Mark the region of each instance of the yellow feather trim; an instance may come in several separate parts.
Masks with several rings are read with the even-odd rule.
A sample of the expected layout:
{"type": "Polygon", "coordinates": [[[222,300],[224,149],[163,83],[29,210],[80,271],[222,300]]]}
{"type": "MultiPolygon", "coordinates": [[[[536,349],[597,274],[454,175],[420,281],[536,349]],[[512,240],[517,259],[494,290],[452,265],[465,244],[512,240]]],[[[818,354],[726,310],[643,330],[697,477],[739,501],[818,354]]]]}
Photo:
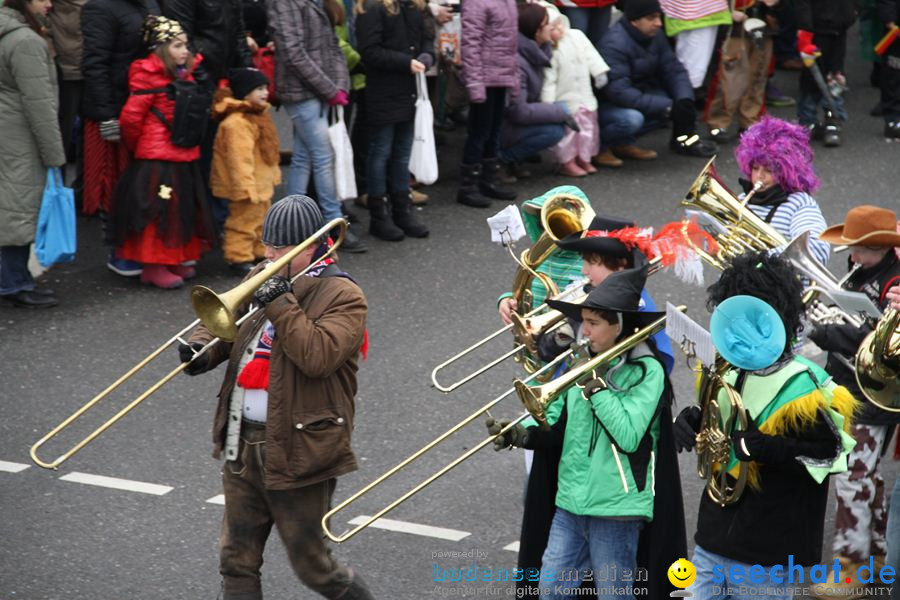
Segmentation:
{"type": "Polygon", "coordinates": [[[847,388],[843,386],[836,386],[833,391],[831,408],[844,417],[844,431],[849,433],[856,415],[862,410],[863,404],[854,398],[847,388]]]}

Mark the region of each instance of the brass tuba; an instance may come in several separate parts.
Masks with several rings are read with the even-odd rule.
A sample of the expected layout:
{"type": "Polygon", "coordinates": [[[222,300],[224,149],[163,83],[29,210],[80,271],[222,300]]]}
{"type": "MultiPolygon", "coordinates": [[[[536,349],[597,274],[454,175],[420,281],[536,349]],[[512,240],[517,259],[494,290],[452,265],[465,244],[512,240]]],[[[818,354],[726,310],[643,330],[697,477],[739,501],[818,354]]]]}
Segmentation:
{"type": "Polygon", "coordinates": [[[889,308],[878,321],[874,330],[868,334],[858,349],[855,360],[855,372],[857,383],[867,399],[880,408],[893,412],[900,412],[900,313],[897,309],[889,308]]]}
{"type": "Polygon", "coordinates": [[[731,445],[731,433],[735,430],[746,430],[748,423],[740,394],[724,380],[724,375],[732,366],[722,358],[718,358],[714,369],[703,369],[700,384],[699,397],[701,413],[700,429],[696,437],[697,444],[695,449],[698,465],[698,475],[707,481],[707,493],[712,500],[722,507],[732,504],[739,499],[745,487],[748,474],[747,463],[739,462],[737,476],[731,484],[727,470],[731,445]],[[720,396],[724,395],[730,407],[727,419],[723,419],[720,396]]]}

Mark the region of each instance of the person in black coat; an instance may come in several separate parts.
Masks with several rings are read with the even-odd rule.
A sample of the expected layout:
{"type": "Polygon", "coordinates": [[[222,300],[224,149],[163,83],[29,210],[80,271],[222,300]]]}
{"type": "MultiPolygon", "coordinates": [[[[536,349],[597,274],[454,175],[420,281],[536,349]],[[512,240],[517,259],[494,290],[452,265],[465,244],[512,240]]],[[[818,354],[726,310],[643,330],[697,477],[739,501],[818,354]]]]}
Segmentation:
{"type": "Polygon", "coordinates": [[[667,126],[670,119],[672,123],[671,149],[680,154],[709,158],[717,152],[716,144],[699,138],[697,134],[694,94],[687,72],[674,54],[662,29],[662,13],[658,0],[626,0],[623,18],[602,38],[600,52],[610,68],[607,85],[599,92],[598,120],[601,130],[601,151],[594,161],[601,166],[621,166],[621,158],[644,160],[655,158],[656,152],[636,147],[636,138],[650,130],[667,126]]]}
{"type": "Polygon", "coordinates": [[[366,70],[366,121],[369,127],[366,175],[371,234],[383,240],[398,241],[407,236],[423,238],[429,235],[429,229],[418,220],[412,209],[409,188],[409,162],[413,141],[417,94],[417,80],[434,62],[434,41],[433,24],[426,21],[425,0],[358,0],[355,21],[358,50],[366,70]]]}
{"type": "Polygon", "coordinates": [[[178,21],[183,27],[194,50],[204,56],[202,66],[209,79],[208,85],[212,87],[221,79],[227,78],[228,69],[252,67],[251,53],[247,40],[247,29],[244,23],[242,0],[165,0],[163,8],[164,15],[178,21]]]}
{"type": "MultiPolygon", "coordinates": [[[[885,122],[885,138],[900,140],[900,42],[894,41],[882,57],[881,76],[881,101],[883,109],[885,122]]],[[[889,31],[900,22],[900,0],[877,0],[876,7],[878,17],[889,31]]]]}

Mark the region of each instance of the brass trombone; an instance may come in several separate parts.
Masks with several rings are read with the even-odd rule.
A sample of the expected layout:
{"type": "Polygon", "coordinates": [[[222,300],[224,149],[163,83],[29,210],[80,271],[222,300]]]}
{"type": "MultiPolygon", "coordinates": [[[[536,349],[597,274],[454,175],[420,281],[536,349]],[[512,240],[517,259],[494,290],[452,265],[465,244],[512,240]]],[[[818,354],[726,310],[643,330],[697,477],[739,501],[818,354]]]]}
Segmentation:
{"type": "MultiPolygon", "coordinates": [[[[34,463],[43,468],[56,470],[64,462],[105,431],[173,378],[186,369],[190,362],[182,363],[155,383],[113,416],[56,459],[48,463],[37,456],[39,449],[165,351],[176,342],[187,343],[183,337],[201,323],[217,337],[194,353],[192,360],[204,353],[220,341],[232,341],[239,325],[253,315],[260,308],[252,305],[246,314],[236,320],[235,315],[239,307],[250,300],[255,292],[264,282],[287,266],[294,258],[312,245],[316,243],[334,227],[340,227],[339,238],[320,260],[329,257],[339,248],[345,236],[348,224],[344,219],[338,218],[329,222],[298,246],[231,290],[220,295],[203,286],[193,286],[191,293],[192,303],[198,318],[181,330],[133,367],[116,381],[85,404],[30,447],[30,456],[34,463]]],[[[310,265],[292,277],[292,282],[310,269],[314,265],[310,265]]]]}
{"type": "MultiPolygon", "coordinates": [[[[536,351],[532,339],[535,332],[548,333],[554,325],[559,326],[563,320],[562,315],[554,311],[541,312],[547,307],[546,302],[533,309],[531,285],[535,278],[542,282],[547,291],[547,297],[575,302],[583,301],[584,295],[570,295],[573,286],[561,293],[556,284],[545,273],[538,273],[537,268],[556,250],[556,242],[564,237],[587,229],[595,216],[593,209],[579,198],[568,194],[557,194],[547,200],[541,208],[540,214],[543,232],[536,242],[517,257],[510,251],[514,261],[519,265],[513,283],[513,297],[517,303],[517,313],[512,316],[513,323],[501,328],[433,368],[431,377],[433,386],[444,393],[451,392],[511,357],[523,363],[527,372],[532,372],[539,367],[535,357],[536,351]],[[510,330],[514,332],[514,348],[460,379],[445,385],[438,382],[438,374],[447,367],[510,330]]],[[[583,287],[579,281],[578,288],[583,287]]]]}
{"type": "MultiPolygon", "coordinates": [[[[488,413],[497,404],[516,390],[515,386],[495,398],[466,417],[458,423],[333,508],[322,517],[321,525],[326,537],[337,543],[341,543],[351,538],[383,516],[492,442],[496,436],[491,435],[443,467],[398,498],[350,530],[339,535],[332,532],[329,523],[330,519],[363,496],[459,430],[483,414],[488,413]]],[[[576,351],[568,350],[527,377],[525,381],[530,381],[555,368],[558,364],[572,356],[576,351]]],[[[525,413],[502,429],[498,435],[502,435],[530,415],[525,413]]]]}

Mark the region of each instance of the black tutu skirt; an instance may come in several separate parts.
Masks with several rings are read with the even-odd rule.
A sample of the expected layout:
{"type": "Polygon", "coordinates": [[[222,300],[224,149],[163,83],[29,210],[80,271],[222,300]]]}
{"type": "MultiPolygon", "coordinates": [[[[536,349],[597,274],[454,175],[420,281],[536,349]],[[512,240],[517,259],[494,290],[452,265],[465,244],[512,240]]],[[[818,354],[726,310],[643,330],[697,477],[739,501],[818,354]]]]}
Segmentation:
{"type": "Polygon", "coordinates": [[[107,231],[107,242],[117,247],[143,233],[148,226],[153,225],[155,236],[161,245],[168,248],[180,248],[198,240],[201,246],[208,248],[214,244],[215,236],[207,201],[207,193],[198,161],[188,162],[175,162],[139,159],[131,162],[118,181],[112,199],[107,231]]]}

